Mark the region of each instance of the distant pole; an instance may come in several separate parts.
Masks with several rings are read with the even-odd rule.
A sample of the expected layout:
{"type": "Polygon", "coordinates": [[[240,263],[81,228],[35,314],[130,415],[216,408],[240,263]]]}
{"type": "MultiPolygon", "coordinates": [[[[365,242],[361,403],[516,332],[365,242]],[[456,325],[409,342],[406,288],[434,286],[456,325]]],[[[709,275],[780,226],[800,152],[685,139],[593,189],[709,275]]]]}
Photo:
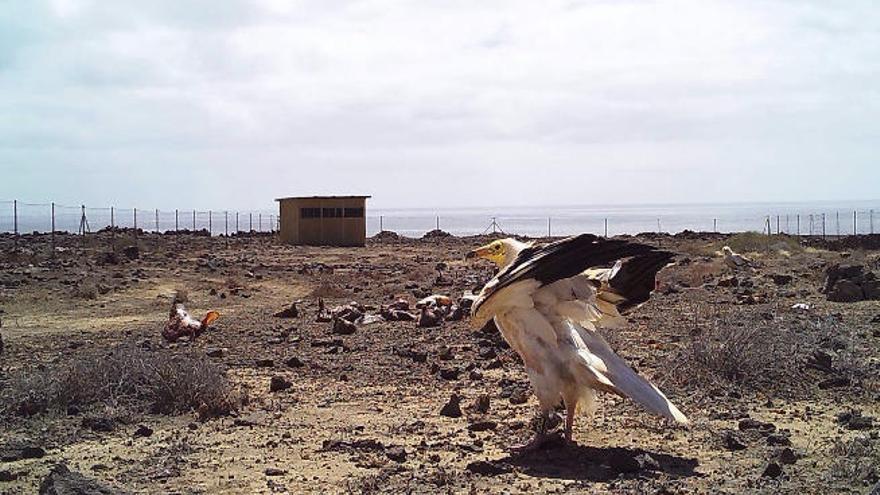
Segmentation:
{"type": "Polygon", "coordinates": [[[776,216],[777,224],[777,234],[778,236],[781,232],[780,219],[780,215],[778,215],[776,216]]]}
{"type": "Polygon", "coordinates": [[[157,209],[155,209],[155,230],[158,235],[160,229],[159,224],[159,210],[157,209]]]}
{"type": "Polygon", "coordinates": [[[493,234],[497,233],[496,227],[497,227],[496,217],[493,217],[492,220],[493,234]]]}
{"type": "Polygon", "coordinates": [[[260,213],[258,213],[258,231],[261,232],[262,232],[262,214],[260,213]]]}
{"type": "Polygon", "coordinates": [[[229,234],[228,229],[228,211],[224,211],[224,234],[228,239],[229,234]]]}
{"type": "Polygon", "coordinates": [[[551,223],[551,219],[552,218],[548,217],[548,233],[547,237],[549,238],[552,237],[551,223]]]}
{"type": "Polygon", "coordinates": [[[196,230],[196,210],[193,210],[192,215],[192,229],[194,233],[196,230]]]}
{"type": "Polygon", "coordinates": [[[436,218],[436,230],[440,230],[440,220],[438,215],[436,218]]]}
{"type": "Polygon", "coordinates": [[[606,217],[604,220],[604,237],[607,238],[608,236],[608,220],[606,217]]]}
{"type": "Polygon", "coordinates": [[[657,218],[657,232],[658,234],[662,231],[660,218],[657,218]]]}
{"type": "Polygon", "coordinates": [[[835,212],[836,216],[836,231],[837,237],[840,237],[840,226],[839,211],[837,211],[835,212]]]}
{"type": "Polygon", "coordinates": [[[857,211],[854,210],[853,213],[853,234],[854,236],[857,235],[857,211]]]}
{"type": "Polygon", "coordinates": [[[874,211],[873,209],[869,211],[870,227],[870,234],[874,235],[874,228],[873,217],[874,211]]]}
{"type": "Polygon", "coordinates": [[[179,209],[175,209],[175,233],[179,233],[179,209]]]}
{"type": "Polygon", "coordinates": [[[791,231],[790,226],[790,215],[788,214],[786,214],[786,228],[784,231],[789,234],[790,234],[791,231]]]}
{"type": "Polygon", "coordinates": [[[19,233],[18,220],[18,204],[17,200],[13,200],[14,218],[14,235],[17,237],[19,233]]]}
{"type": "Polygon", "coordinates": [[[384,230],[383,222],[384,218],[384,217],[380,215],[380,232],[383,232],[384,230]]]}
{"type": "Polygon", "coordinates": [[[111,206],[110,211],[110,217],[111,229],[115,228],[115,207],[111,206]]]}
{"type": "Polygon", "coordinates": [[[51,234],[52,252],[52,256],[55,257],[56,238],[55,240],[56,223],[55,208],[55,204],[53,201],[51,204],[51,226],[52,230],[51,234]]]}
{"type": "Polygon", "coordinates": [[[209,237],[213,235],[212,216],[212,212],[213,211],[209,210],[209,237]]]}
{"type": "Polygon", "coordinates": [[[798,213],[796,216],[796,226],[797,224],[796,230],[797,236],[800,236],[800,216],[798,213]]]}
{"type": "Polygon", "coordinates": [[[825,213],[821,213],[822,219],[822,234],[823,240],[826,239],[826,217],[825,213]]]}
{"type": "Polygon", "coordinates": [[[713,232],[716,233],[718,232],[717,227],[717,218],[714,218],[713,221],[713,232]]]}
{"type": "Polygon", "coordinates": [[[137,208],[133,208],[133,225],[135,238],[137,238],[137,208]]]}
{"type": "Polygon", "coordinates": [[[237,235],[240,232],[239,227],[239,212],[236,212],[235,217],[235,229],[237,235]]]}
{"type": "Polygon", "coordinates": [[[253,232],[253,214],[251,213],[249,213],[249,232],[253,232]]]}

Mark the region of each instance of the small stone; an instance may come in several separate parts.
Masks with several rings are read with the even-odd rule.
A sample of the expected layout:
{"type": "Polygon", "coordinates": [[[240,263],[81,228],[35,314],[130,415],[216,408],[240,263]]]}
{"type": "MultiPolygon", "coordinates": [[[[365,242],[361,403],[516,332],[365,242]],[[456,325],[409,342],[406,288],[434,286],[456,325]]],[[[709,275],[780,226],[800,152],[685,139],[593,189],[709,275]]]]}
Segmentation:
{"type": "Polygon", "coordinates": [[[354,323],[342,318],[336,318],[333,322],[333,327],[332,329],[333,333],[340,335],[351,335],[357,332],[357,327],[354,323]]]}
{"type": "Polygon", "coordinates": [[[482,413],[487,413],[490,409],[490,398],[488,395],[484,394],[478,397],[475,405],[475,411],[482,413]]]}
{"type": "Polygon", "coordinates": [[[265,471],[265,475],[269,477],[275,477],[284,476],[288,472],[277,468],[267,468],[265,471]]]}
{"type": "Polygon", "coordinates": [[[256,367],[261,368],[271,368],[275,366],[274,360],[266,358],[267,359],[258,359],[255,363],[256,367]]]}
{"type": "Polygon", "coordinates": [[[453,394],[445,406],[441,410],[439,415],[450,418],[459,418],[463,415],[461,410],[460,403],[461,399],[457,394],[453,394]]]}
{"type": "Polygon", "coordinates": [[[271,378],[270,385],[270,392],[274,393],[289,389],[292,387],[292,383],[285,378],[286,377],[276,375],[271,378]]]}
{"type": "Polygon", "coordinates": [[[393,461],[400,463],[406,462],[407,458],[407,453],[404,447],[397,446],[393,447],[388,447],[385,451],[386,456],[393,461]]]}
{"type": "Polygon", "coordinates": [[[791,446],[791,441],[788,435],[780,433],[773,433],[766,437],[767,444],[771,446],[791,446]]]}
{"type": "Polygon", "coordinates": [[[443,379],[449,381],[454,381],[459,379],[461,372],[461,370],[454,368],[444,368],[439,370],[440,376],[443,379]]]}
{"type": "Polygon", "coordinates": [[[791,465],[795,464],[800,457],[792,448],[786,447],[779,452],[778,457],[779,461],[784,465],[791,465]]]}
{"type": "Polygon", "coordinates": [[[470,372],[469,376],[470,380],[475,381],[479,381],[483,380],[484,376],[482,372],[478,369],[475,369],[470,372]]]}
{"type": "Polygon", "coordinates": [[[305,366],[305,363],[299,358],[295,356],[292,356],[285,361],[285,365],[288,367],[293,368],[301,368],[305,366]]]}
{"type": "Polygon", "coordinates": [[[745,450],[747,446],[741,437],[737,432],[730,430],[726,430],[723,434],[722,440],[724,445],[727,450],[734,451],[738,451],[745,450]]]}
{"type": "Polygon", "coordinates": [[[14,481],[18,479],[18,474],[12,472],[7,470],[2,470],[4,471],[0,471],[0,482],[9,482],[14,481]]]}
{"type": "Polygon", "coordinates": [[[499,463],[487,461],[477,461],[469,463],[466,469],[471,473],[486,476],[496,476],[510,472],[510,468],[505,465],[499,463]]]}
{"type": "Polygon", "coordinates": [[[509,399],[510,403],[514,405],[519,405],[524,404],[528,402],[528,392],[522,389],[514,390],[509,399]]]}
{"type": "Polygon", "coordinates": [[[780,477],[783,473],[782,467],[778,463],[774,462],[770,462],[767,466],[762,474],[762,477],[769,478],[776,478],[780,477]]]}
{"type": "Polygon", "coordinates": [[[497,429],[498,424],[494,421],[489,420],[487,421],[482,421],[476,422],[468,426],[468,430],[475,432],[480,432],[491,431],[497,429]]]}
{"type": "Polygon", "coordinates": [[[153,429],[144,425],[140,425],[134,433],[134,438],[144,438],[149,437],[153,435],[154,431],[153,429]]]}
{"type": "Polygon", "coordinates": [[[224,353],[223,349],[217,348],[212,348],[207,350],[206,351],[206,355],[211,358],[218,358],[222,357],[224,353]]]}

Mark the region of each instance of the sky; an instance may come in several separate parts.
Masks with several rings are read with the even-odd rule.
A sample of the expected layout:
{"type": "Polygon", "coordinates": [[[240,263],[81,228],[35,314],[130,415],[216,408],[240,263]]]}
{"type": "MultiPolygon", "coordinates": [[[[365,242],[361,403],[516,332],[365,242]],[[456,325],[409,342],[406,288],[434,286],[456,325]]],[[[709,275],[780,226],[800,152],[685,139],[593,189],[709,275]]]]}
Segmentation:
{"type": "Polygon", "coordinates": [[[474,1],[180,0],[8,0],[0,3],[0,199],[116,205],[120,207],[229,209],[268,208],[276,197],[323,194],[369,194],[377,208],[460,206],[682,203],[878,199],[880,182],[880,9],[874,0],[825,1],[749,0],[726,1],[496,0],[474,1]]]}

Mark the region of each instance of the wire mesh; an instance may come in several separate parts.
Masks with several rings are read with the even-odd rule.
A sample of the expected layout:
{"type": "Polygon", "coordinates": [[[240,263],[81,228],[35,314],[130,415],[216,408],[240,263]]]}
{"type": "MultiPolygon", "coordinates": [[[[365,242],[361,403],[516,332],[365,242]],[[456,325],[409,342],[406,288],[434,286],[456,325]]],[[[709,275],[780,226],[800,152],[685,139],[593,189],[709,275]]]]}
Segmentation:
{"type": "MultiPolygon", "coordinates": [[[[760,212],[758,208],[747,208],[735,205],[716,205],[711,208],[664,206],[647,207],[515,208],[494,216],[485,210],[468,209],[431,211],[422,209],[386,211],[366,217],[368,236],[384,230],[390,230],[406,236],[417,237],[437,228],[456,235],[476,235],[494,230],[500,232],[533,237],[570,235],[585,232],[601,235],[610,235],[661,232],[676,233],[686,230],[727,233],[748,231],[831,237],[880,233],[880,201],[875,209],[872,205],[847,209],[782,208],[777,211],[760,212]]],[[[273,232],[279,230],[280,223],[277,212],[267,210],[215,210],[128,208],[54,204],[55,230],[76,233],[83,231],[96,232],[108,227],[132,228],[136,226],[146,232],[209,231],[213,235],[241,232],[273,232]]],[[[52,203],[46,203],[0,200],[0,232],[13,233],[49,232],[52,228],[52,203]]]]}

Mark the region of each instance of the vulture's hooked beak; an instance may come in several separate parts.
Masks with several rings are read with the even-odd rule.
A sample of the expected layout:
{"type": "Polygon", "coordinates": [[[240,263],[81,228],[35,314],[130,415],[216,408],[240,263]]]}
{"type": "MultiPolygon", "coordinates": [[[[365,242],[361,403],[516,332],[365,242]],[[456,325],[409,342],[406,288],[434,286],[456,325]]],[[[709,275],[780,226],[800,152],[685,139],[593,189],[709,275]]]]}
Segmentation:
{"type": "Polygon", "coordinates": [[[478,258],[488,259],[492,253],[492,252],[489,246],[484,246],[473,250],[467,253],[465,259],[468,260],[472,260],[478,258]]]}

